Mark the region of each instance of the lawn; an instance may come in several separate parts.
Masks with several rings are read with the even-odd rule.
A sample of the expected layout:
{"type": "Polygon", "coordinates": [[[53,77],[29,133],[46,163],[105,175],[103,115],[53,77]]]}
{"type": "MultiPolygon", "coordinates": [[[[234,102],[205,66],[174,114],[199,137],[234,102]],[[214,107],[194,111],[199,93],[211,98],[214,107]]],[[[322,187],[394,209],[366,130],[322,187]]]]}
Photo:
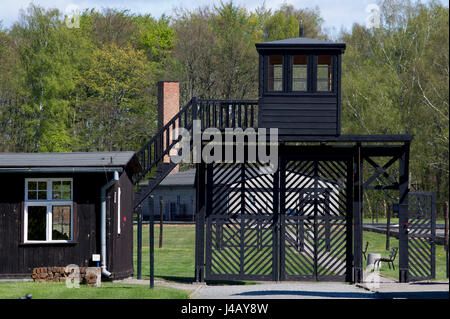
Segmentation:
{"type": "MultiPolygon", "coordinates": [[[[378,223],[382,223],[386,224],[387,222],[387,218],[385,217],[379,217],[378,219],[378,223]]],[[[399,222],[399,218],[397,217],[395,217],[390,219],[391,224],[398,224],[399,222]]],[[[363,219],[363,223],[372,223],[372,217],[368,218],[367,217],[363,219]]],[[[440,218],[442,219],[437,219],[436,222],[438,224],[445,224],[445,223],[444,219],[440,218]]],[[[377,220],[374,218],[373,222],[377,224],[377,220]]]]}
{"type": "Polygon", "coordinates": [[[175,289],[157,286],[151,291],[146,285],[126,284],[118,284],[107,282],[103,282],[100,288],[96,287],[88,287],[80,284],[80,288],[67,288],[65,283],[10,282],[0,282],[0,299],[16,299],[29,293],[32,294],[32,299],[186,299],[190,298],[187,292],[175,289]]]}
{"type": "MultiPolygon", "coordinates": [[[[190,282],[194,280],[195,258],[195,229],[194,225],[163,225],[163,247],[159,249],[159,233],[160,229],[159,225],[155,225],[155,253],[154,257],[155,263],[155,277],[161,279],[190,282]]],[[[142,252],[142,278],[149,279],[149,225],[143,225],[142,230],[143,235],[142,252]]],[[[135,226],[134,242],[133,245],[134,252],[135,278],[136,276],[137,254],[137,226],[135,226]]]]}
{"type": "MultiPolygon", "coordinates": [[[[164,225],[163,230],[163,247],[158,249],[159,229],[159,225],[155,223],[155,274],[156,278],[169,280],[190,282],[194,280],[194,272],[195,262],[194,258],[195,248],[195,229],[194,225],[164,225]]],[[[382,256],[388,256],[389,252],[385,250],[385,235],[371,232],[365,231],[363,237],[364,242],[369,241],[368,253],[381,253],[382,256]]],[[[143,247],[142,276],[145,280],[149,278],[149,229],[148,225],[143,225],[143,247]]],[[[446,256],[445,251],[442,245],[436,245],[436,279],[445,279],[446,256]]],[[[396,270],[389,269],[386,263],[382,263],[381,273],[386,276],[398,279],[398,254],[395,261],[396,270]]],[[[134,247],[134,256],[135,266],[137,255],[136,228],[135,226],[134,247]]],[[[391,236],[390,247],[398,247],[398,240],[391,236]]],[[[240,282],[243,283],[251,283],[249,282],[240,282]]]]}

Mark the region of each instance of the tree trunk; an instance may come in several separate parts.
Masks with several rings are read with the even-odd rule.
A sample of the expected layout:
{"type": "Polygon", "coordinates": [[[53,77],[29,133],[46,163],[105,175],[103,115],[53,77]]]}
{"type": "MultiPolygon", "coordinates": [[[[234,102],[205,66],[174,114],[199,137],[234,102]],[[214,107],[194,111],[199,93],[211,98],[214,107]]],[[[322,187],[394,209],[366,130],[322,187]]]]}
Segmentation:
{"type": "MultiPolygon", "coordinates": [[[[387,205],[387,220],[386,237],[386,251],[389,251],[390,249],[390,227],[391,209],[391,205],[389,202],[387,205]]],[[[385,204],[386,206],[386,203],[385,204]]]]}

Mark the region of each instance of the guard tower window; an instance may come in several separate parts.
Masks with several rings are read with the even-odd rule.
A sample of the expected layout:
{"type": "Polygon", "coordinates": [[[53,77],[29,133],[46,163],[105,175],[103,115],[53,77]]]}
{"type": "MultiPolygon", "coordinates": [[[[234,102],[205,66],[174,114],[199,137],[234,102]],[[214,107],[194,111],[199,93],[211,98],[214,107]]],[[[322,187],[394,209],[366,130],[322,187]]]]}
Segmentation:
{"type": "Polygon", "coordinates": [[[283,91],[283,56],[281,55],[270,55],[268,61],[269,59],[268,76],[268,91],[283,91]]]}
{"type": "Polygon", "coordinates": [[[328,91],[328,92],[332,91],[332,56],[330,55],[319,55],[318,57],[317,68],[317,91],[328,91]]]}
{"type": "Polygon", "coordinates": [[[308,75],[307,68],[308,70],[307,59],[307,55],[294,55],[293,57],[292,76],[292,91],[307,91],[307,84],[308,80],[307,73],[308,75]]]}

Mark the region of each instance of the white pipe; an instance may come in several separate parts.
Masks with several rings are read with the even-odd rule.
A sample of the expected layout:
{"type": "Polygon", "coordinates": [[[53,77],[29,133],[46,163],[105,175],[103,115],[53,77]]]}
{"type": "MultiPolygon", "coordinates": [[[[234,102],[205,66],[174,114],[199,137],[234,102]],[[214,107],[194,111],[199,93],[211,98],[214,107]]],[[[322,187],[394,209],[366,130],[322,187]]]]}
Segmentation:
{"type": "Polygon", "coordinates": [[[119,176],[118,171],[114,171],[114,178],[111,180],[101,188],[101,262],[102,274],[107,277],[111,277],[111,273],[106,268],[106,191],[119,180],[119,176]]]}

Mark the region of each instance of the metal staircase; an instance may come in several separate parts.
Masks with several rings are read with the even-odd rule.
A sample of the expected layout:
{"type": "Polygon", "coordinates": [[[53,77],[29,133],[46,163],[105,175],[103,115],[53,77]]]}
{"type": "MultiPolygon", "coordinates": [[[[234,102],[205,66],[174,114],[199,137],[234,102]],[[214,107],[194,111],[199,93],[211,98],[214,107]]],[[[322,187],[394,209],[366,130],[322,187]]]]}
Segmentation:
{"type": "MultiPolygon", "coordinates": [[[[159,130],[157,134],[150,139],[136,154],[142,170],[133,176],[133,182],[136,188],[134,207],[136,210],[142,203],[168,174],[178,165],[170,161],[171,162],[164,162],[164,158],[169,155],[181,138],[172,139],[173,132],[177,128],[184,128],[193,133],[193,126],[194,120],[200,120],[202,130],[208,127],[215,127],[222,130],[228,128],[240,127],[244,129],[250,127],[257,128],[257,100],[208,100],[198,99],[194,97],[167,123],[159,130]]],[[[193,146],[191,140],[191,152],[193,146]]]]}

